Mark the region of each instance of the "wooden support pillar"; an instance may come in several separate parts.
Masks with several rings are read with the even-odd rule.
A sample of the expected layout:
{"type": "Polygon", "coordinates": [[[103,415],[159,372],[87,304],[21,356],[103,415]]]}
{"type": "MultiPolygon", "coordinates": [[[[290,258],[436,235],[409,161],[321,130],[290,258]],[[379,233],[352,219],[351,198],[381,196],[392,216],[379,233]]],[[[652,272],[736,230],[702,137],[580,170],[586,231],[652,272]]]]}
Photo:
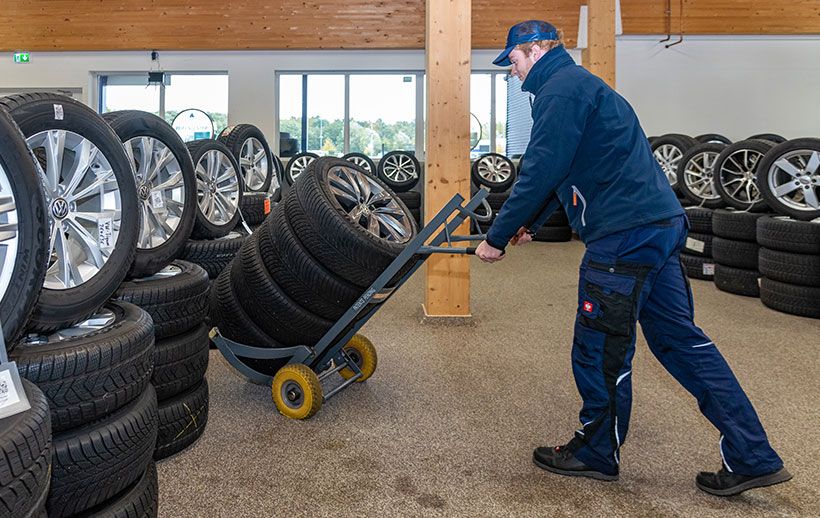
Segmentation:
{"type": "MultiPolygon", "coordinates": [[[[424,210],[428,220],[458,192],[468,200],[470,195],[470,161],[469,157],[471,42],[471,0],[426,0],[426,49],[427,103],[424,210]]],[[[431,257],[426,264],[426,291],[424,308],[426,315],[437,317],[462,317],[470,315],[470,280],[469,257],[439,254],[431,257]]],[[[465,224],[458,230],[459,235],[469,233],[469,225],[465,224]]]]}
{"type": "Polygon", "coordinates": [[[615,16],[615,0],[587,0],[588,8],[588,36],[587,47],[582,53],[583,66],[603,80],[614,89],[616,85],[616,56],[615,31],[616,27],[615,16]]]}

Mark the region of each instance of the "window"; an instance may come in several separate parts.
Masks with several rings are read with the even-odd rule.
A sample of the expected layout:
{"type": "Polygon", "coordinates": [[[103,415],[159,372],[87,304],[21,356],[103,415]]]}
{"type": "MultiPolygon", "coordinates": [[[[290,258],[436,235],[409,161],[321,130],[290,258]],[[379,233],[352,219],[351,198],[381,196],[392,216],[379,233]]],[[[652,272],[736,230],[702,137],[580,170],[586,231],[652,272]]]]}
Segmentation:
{"type": "Polygon", "coordinates": [[[279,80],[279,107],[278,111],[279,117],[280,147],[280,156],[285,157],[292,156],[304,149],[302,145],[303,89],[303,75],[280,75],[279,80]]]}
{"type": "Polygon", "coordinates": [[[470,136],[471,158],[475,159],[482,154],[491,152],[491,141],[494,136],[490,133],[492,108],[492,74],[472,74],[470,86],[470,107],[471,115],[470,136]]]}
{"type": "Polygon", "coordinates": [[[99,75],[100,94],[99,111],[103,113],[120,110],[140,110],[156,114],[171,123],[178,112],[188,108],[197,108],[207,113],[213,121],[216,134],[227,126],[228,106],[228,76],[224,73],[198,73],[194,74],[184,73],[166,73],[163,84],[147,84],[147,73],[133,74],[99,75]]]}
{"type": "Polygon", "coordinates": [[[507,80],[509,76],[505,74],[496,74],[494,78],[495,84],[495,114],[494,118],[495,124],[494,133],[495,151],[499,153],[506,153],[507,119],[507,80]]]}
{"type": "Polygon", "coordinates": [[[307,76],[307,151],[315,153],[321,156],[340,156],[345,154],[345,75],[332,75],[316,74],[307,76]]]}
{"type": "Polygon", "coordinates": [[[160,85],[147,85],[147,74],[134,75],[100,76],[101,87],[100,92],[100,113],[123,110],[140,110],[160,115],[160,103],[161,89],[160,85]]]}
{"type": "Polygon", "coordinates": [[[506,129],[506,155],[511,158],[517,158],[524,153],[528,144],[533,121],[531,115],[531,95],[521,90],[521,81],[514,77],[510,77],[507,82],[507,97],[506,104],[507,108],[506,129]]]}
{"type": "Polygon", "coordinates": [[[384,74],[350,74],[350,151],[365,154],[372,157],[380,157],[391,150],[416,151],[416,89],[417,79],[416,75],[384,74]]]}
{"type": "Polygon", "coordinates": [[[164,106],[165,108],[164,117],[170,124],[178,113],[184,109],[193,108],[200,109],[210,116],[214,125],[215,135],[228,126],[228,74],[172,74],[168,83],[164,88],[165,98],[164,106]]]}

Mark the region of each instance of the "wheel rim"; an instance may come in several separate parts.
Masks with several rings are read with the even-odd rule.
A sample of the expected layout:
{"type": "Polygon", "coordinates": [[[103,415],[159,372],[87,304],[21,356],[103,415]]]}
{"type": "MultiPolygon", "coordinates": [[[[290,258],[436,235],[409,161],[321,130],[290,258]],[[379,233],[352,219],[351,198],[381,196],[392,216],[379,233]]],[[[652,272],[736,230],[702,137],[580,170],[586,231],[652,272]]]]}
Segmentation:
{"type": "Polygon", "coordinates": [[[801,211],[813,211],[820,210],[820,152],[816,150],[804,149],[790,152],[780,156],[772,165],[767,172],[766,179],[768,188],[782,205],[801,211]]]}
{"type": "Polygon", "coordinates": [[[124,145],[126,153],[134,166],[134,172],[141,212],[141,222],[140,235],[137,246],[141,249],[151,249],[162,245],[175,233],[181,222],[184,208],[185,188],[181,165],[169,148],[162,142],[154,138],[144,136],[127,140],[124,145]]]}
{"type": "Polygon", "coordinates": [[[363,157],[357,156],[352,156],[347,158],[347,160],[356,165],[360,167],[370,173],[373,173],[372,168],[369,161],[363,157]]]}
{"type": "Polygon", "coordinates": [[[299,176],[306,170],[310,163],[312,163],[315,159],[315,157],[309,156],[302,156],[296,158],[291,161],[290,166],[290,174],[291,178],[295,180],[299,176]]]}
{"type": "Polygon", "coordinates": [[[374,236],[393,242],[402,243],[409,241],[413,234],[413,228],[409,218],[394,195],[385,189],[371,177],[353,168],[342,166],[335,166],[328,173],[326,182],[336,201],[343,210],[350,216],[352,220],[374,236]]]}
{"type": "Polygon", "coordinates": [[[662,144],[653,153],[657,161],[660,165],[670,184],[675,185],[677,181],[677,169],[680,161],[683,156],[682,151],[676,146],[669,144],[662,144]]]}
{"type": "Polygon", "coordinates": [[[182,273],[182,269],[176,265],[170,264],[158,272],[151,276],[135,279],[132,280],[132,282],[139,283],[150,281],[166,279],[174,277],[182,273]]]}
{"type": "Polygon", "coordinates": [[[32,334],[27,336],[23,341],[23,345],[41,345],[63,341],[74,338],[79,338],[97,332],[114,324],[117,320],[114,312],[107,308],[103,308],[86,320],[48,335],[42,335],[32,334]]]}
{"type": "Polygon", "coordinates": [[[118,182],[108,158],[92,143],[78,134],[65,130],[47,130],[29,137],[27,141],[41,165],[41,175],[44,187],[50,227],[50,257],[44,285],[46,289],[62,290],[81,285],[97,275],[108,260],[116,245],[120,231],[121,219],[121,196],[118,182]]]}
{"type": "Polygon", "coordinates": [[[5,294],[11,280],[16,262],[19,243],[18,224],[19,218],[16,207],[16,201],[7,172],[0,163],[0,263],[3,267],[0,271],[0,298],[5,294]]]}
{"type": "Polygon", "coordinates": [[[715,161],[719,153],[710,151],[697,154],[685,164],[683,175],[683,179],[688,189],[696,196],[704,200],[715,200],[720,198],[714,187],[714,167],[715,161]]]}
{"type": "Polygon", "coordinates": [[[404,182],[418,177],[418,173],[415,165],[411,157],[402,153],[391,155],[384,158],[383,174],[389,179],[395,182],[404,182]]]}
{"type": "Polygon", "coordinates": [[[245,183],[249,190],[257,191],[262,188],[268,176],[270,170],[270,166],[265,149],[260,141],[254,137],[249,137],[243,144],[241,150],[239,163],[245,183]]]}
{"type": "Polygon", "coordinates": [[[237,173],[228,156],[218,150],[210,150],[205,152],[196,165],[197,189],[197,196],[199,209],[209,222],[219,226],[224,225],[231,221],[238,208],[239,186],[237,173]]]}
{"type": "Polygon", "coordinates": [[[300,409],[304,403],[304,392],[301,387],[296,381],[289,380],[282,384],[281,393],[281,399],[290,409],[300,409]]]}
{"type": "Polygon", "coordinates": [[[760,152],[749,149],[740,149],[730,154],[722,163],[718,178],[724,190],[729,197],[737,202],[747,204],[754,204],[760,200],[760,193],[755,181],[755,173],[758,162],[762,156],[760,152]]]}
{"type": "Polygon", "coordinates": [[[508,180],[512,174],[512,168],[509,162],[500,156],[484,156],[479,159],[478,164],[477,171],[480,177],[489,182],[499,184],[508,180]]]}

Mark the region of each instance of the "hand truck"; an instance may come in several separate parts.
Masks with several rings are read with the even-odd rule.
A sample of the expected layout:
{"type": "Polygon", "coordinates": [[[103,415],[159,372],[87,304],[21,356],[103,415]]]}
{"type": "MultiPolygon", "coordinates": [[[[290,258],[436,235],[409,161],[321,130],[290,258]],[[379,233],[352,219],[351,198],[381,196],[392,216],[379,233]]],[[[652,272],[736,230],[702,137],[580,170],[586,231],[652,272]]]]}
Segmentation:
{"type": "Polygon", "coordinates": [[[490,221],[492,211],[486,199],[489,191],[481,189],[465,204],[461,194],[456,194],[407,244],[404,249],[351,306],[313,346],[302,345],[282,348],[264,348],[237,343],[221,335],[215,326],[210,333],[211,340],[230,364],[252,382],[271,386],[273,400],[279,412],[289,418],[306,419],[314,415],[326,401],[355,382],[363,382],[374,373],[377,361],[376,351],[371,341],[357,332],[395,292],[425,261],[431,254],[475,254],[475,247],[452,247],[453,243],[485,240],[485,234],[461,236],[452,234],[468,217],[478,222],[490,221]],[[261,372],[239,359],[276,360],[284,365],[272,375],[261,372]],[[344,379],[342,383],[325,393],[321,383],[336,372],[344,379]],[[391,287],[386,287],[409,263],[410,267],[391,287]],[[480,204],[484,209],[485,215],[475,213],[480,204]]]}

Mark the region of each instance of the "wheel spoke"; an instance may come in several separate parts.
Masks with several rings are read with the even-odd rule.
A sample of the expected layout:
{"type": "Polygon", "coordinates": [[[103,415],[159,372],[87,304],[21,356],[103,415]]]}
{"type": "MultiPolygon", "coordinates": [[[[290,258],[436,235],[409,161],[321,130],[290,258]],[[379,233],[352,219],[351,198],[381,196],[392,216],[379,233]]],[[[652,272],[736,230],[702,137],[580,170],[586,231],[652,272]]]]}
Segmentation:
{"type": "Polygon", "coordinates": [[[813,187],[808,188],[810,189],[804,189],[803,193],[804,195],[806,204],[813,209],[820,209],[820,202],[818,199],[817,193],[813,187]]]}
{"type": "Polygon", "coordinates": [[[98,194],[101,198],[106,194],[103,190],[106,183],[113,181],[116,185],[116,179],[113,170],[109,170],[97,173],[97,179],[78,193],[65,196],[65,199],[70,202],[81,200],[93,194],[98,194]],[[94,192],[100,190],[99,194],[94,192]]]}
{"type": "Polygon", "coordinates": [[[166,181],[154,187],[154,190],[163,191],[170,189],[175,188],[179,186],[183,183],[183,175],[181,171],[180,171],[170,176],[166,181]]]}
{"type": "Polygon", "coordinates": [[[786,195],[794,191],[799,189],[800,185],[798,183],[790,181],[789,182],[778,187],[774,189],[774,193],[777,197],[781,197],[786,195]]]}
{"type": "Polygon", "coordinates": [[[817,174],[820,167],[820,152],[814,151],[811,156],[806,166],[805,171],[810,174],[817,174]]]}
{"type": "Polygon", "coordinates": [[[101,248],[96,240],[87,230],[87,229],[72,219],[68,218],[64,220],[68,225],[69,232],[76,236],[78,244],[82,244],[84,250],[85,250],[87,258],[93,260],[94,266],[101,269],[105,262],[101,253],[101,248]]]}

